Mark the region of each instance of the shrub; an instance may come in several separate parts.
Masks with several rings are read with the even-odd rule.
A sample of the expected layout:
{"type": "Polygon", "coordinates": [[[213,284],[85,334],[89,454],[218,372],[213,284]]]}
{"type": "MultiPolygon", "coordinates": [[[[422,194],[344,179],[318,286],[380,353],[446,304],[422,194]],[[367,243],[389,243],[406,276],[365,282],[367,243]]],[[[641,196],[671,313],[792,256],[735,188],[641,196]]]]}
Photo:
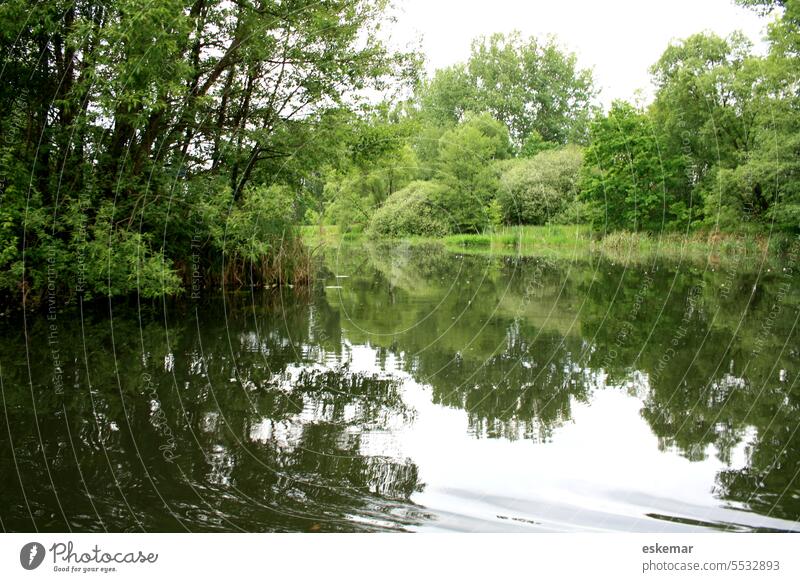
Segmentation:
{"type": "Polygon", "coordinates": [[[441,198],[447,189],[446,186],[433,182],[415,181],[390,196],[382,207],[375,212],[369,226],[369,231],[372,235],[393,238],[413,235],[430,236],[443,236],[451,232],[446,215],[439,206],[441,198]]]}
{"type": "Polygon", "coordinates": [[[800,182],[796,179],[800,170],[800,137],[794,134],[786,135],[776,132],[767,138],[762,138],[746,161],[734,169],[719,169],[712,185],[704,195],[706,223],[709,227],[732,231],[753,230],[764,230],[766,226],[794,233],[800,231],[800,182]]]}
{"type": "Polygon", "coordinates": [[[616,101],[607,115],[598,117],[591,125],[591,142],[586,151],[587,163],[582,172],[579,195],[594,207],[593,212],[601,218],[601,228],[609,230],[658,231],[667,228],[684,228],[692,218],[692,192],[685,187],[686,157],[680,152],[662,152],[665,138],[649,116],[628,103],[616,101]]]}
{"type": "Polygon", "coordinates": [[[504,221],[509,224],[528,224],[541,225],[557,217],[559,222],[569,221],[572,213],[565,212],[574,204],[577,196],[577,188],[582,162],[582,153],[578,147],[568,147],[563,149],[543,151],[530,159],[521,159],[508,164],[504,168],[497,197],[501,207],[504,221]]]}
{"type": "Polygon", "coordinates": [[[208,257],[209,271],[204,276],[207,280],[216,281],[221,273],[221,280],[234,285],[249,284],[260,285],[289,281],[298,282],[307,279],[309,257],[307,249],[300,243],[300,235],[293,223],[293,194],[286,185],[252,186],[244,191],[240,200],[234,200],[230,187],[223,187],[197,205],[201,220],[208,234],[208,243],[203,249],[208,257]]]}

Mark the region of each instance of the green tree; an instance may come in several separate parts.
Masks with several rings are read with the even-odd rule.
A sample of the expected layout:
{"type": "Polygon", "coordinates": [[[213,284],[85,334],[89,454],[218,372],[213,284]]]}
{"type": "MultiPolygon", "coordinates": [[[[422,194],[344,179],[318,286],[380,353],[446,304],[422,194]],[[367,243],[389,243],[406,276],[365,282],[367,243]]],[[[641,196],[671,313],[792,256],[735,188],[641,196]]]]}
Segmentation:
{"type": "Polygon", "coordinates": [[[725,39],[709,33],[695,35],[669,46],[660,59],[651,69],[657,91],[652,110],[653,122],[661,127],[667,140],[662,147],[675,151],[681,151],[692,158],[692,173],[688,187],[694,187],[715,167],[734,167],[752,147],[754,138],[754,126],[757,116],[756,92],[760,77],[759,61],[750,56],[751,43],[738,32],[725,39]]]}
{"type": "Polygon", "coordinates": [[[390,108],[386,103],[370,108],[358,115],[350,114],[346,130],[341,132],[337,148],[342,157],[326,176],[320,216],[347,229],[367,223],[375,209],[384,203],[387,198],[416,178],[419,172],[418,161],[412,146],[413,136],[419,126],[400,108],[390,108]]]}
{"type": "MultiPolygon", "coordinates": [[[[330,148],[319,146],[334,133],[314,131],[330,122],[329,111],[352,107],[367,88],[382,90],[389,80],[414,81],[417,55],[390,52],[377,35],[388,3],[383,0],[295,1],[130,0],[66,2],[9,0],[0,4],[0,130],[0,194],[2,213],[0,232],[0,293],[35,302],[43,296],[45,273],[55,273],[59,289],[71,293],[90,281],[107,282],[90,292],[124,295],[143,281],[168,281],[161,291],[173,291],[172,274],[183,273],[194,239],[200,240],[204,271],[214,264],[212,237],[192,221],[206,194],[216,198],[229,191],[233,210],[248,206],[245,194],[253,183],[282,183],[293,189],[292,214],[302,214],[306,191],[321,192],[317,178],[306,171],[326,159],[330,148]],[[78,255],[92,245],[114,244],[135,256],[109,255],[106,267],[78,255]],[[102,269],[87,278],[78,267],[102,269]]],[[[257,264],[270,263],[272,257],[261,257],[257,264]]]]}
{"type": "Polygon", "coordinates": [[[768,35],[770,47],[767,57],[757,60],[758,74],[752,89],[754,109],[750,148],[741,157],[739,165],[720,169],[716,186],[708,197],[707,210],[709,223],[728,229],[739,229],[747,222],[760,229],[771,228],[796,232],[800,230],[800,140],[797,135],[800,130],[800,98],[797,93],[797,83],[800,79],[800,3],[795,0],[739,0],[740,4],[750,6],[766,13],[780,6],[780,16],[770,25],[768,35]]]}
{"type": "Polygon", "coordinates": [[[441,125],[456,123],[462,120],[467,112],[486,112],[505,124],[515,147],[521,148],[535,131],[544,141],[563,144],[570,140],[580,141],[584,138],[592,101],[595,95],[591,72],[578,68],[575,55],[564,51],[552,36],[543,42],[533,37],[524,39],[517,31],[508,35],[496,34],[473,41],[471,55],[467,63],[437,71],[433,79],[421,87],[419,98],[421,109],[431,120],[441,125]]]}
{"type": "Polygon", "coordinates": [[[685,160],[681,157],[662,157],[660,146],[665,140],[647,114],[624,102],[616,101],[608,114],[597,118],[591,126],[591,141],[585,152],[586,163],[581,180],[581,196],[593,205],[598,226],[612,230],[625,229],[635,231],[645,230],[654,231],[686,224],[691,218],[692,206],[690,196],[680,188],[685,160]]]}
{"type": "Polygon", "coordinates": [[[448,212],[448,219],[456,232],[474,232],[491,225],[489,206],[496,195],[499,184],[497,168],[493,162],[510,157],[511,150],[507,131],[504,125],[487,114],[467,116],[466,120],[457,127],[446,132],[440,139],[439,148],[437,180],[448,187],[442,191],[439,203],[448,212]]]}

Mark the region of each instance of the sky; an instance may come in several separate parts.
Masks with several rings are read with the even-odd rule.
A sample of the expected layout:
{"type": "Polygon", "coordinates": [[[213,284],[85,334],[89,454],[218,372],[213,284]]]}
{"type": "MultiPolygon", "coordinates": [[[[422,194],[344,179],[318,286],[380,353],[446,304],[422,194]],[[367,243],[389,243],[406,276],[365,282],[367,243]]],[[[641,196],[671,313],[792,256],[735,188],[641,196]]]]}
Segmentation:
{"type": "Polygon", "coordinates": [[[468,59],[471,39],[481,35],[518,30],[525,36],[555,34],[563,46],[576,54],[580,67],[593,68],[596,84],[601,89],[600,101],[608,106],[614,98],[633,100],[638,89],[643,89],[645,100],[651,95],[648,68],[657,61],[671,40],[684,38],[696,32],[711,31],[724,36],[739,29],[756,43],[756,50],[761,53],[765,48],[761,41],[767,20],[729,0],[396,0],[398,22],[392,29],[392,41],[403,44],[421,39],[421,47],[427,58],[427,72],[468,59]]]}

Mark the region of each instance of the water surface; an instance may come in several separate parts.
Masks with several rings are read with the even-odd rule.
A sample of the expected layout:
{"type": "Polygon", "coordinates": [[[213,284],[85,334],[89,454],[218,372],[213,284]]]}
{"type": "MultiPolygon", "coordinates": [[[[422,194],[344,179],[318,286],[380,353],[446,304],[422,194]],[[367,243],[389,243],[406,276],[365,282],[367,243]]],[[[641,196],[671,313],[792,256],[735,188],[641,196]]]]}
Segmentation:
{"type": "Polygon", "coordinates": [[[800,354],[796,324],[800,300],[795,269],[744,261],[617,263],[591,256],[575,259],[495,257],[451,252],[434,245],[353,245],[329,249],[313,289],[210,294],[201,300],[104,302],[3,321],[0,348],[3,414],[0,419],[0,520],[7,531],[649,531],[800,531],[800,390],[796,383],[800,354]]]}

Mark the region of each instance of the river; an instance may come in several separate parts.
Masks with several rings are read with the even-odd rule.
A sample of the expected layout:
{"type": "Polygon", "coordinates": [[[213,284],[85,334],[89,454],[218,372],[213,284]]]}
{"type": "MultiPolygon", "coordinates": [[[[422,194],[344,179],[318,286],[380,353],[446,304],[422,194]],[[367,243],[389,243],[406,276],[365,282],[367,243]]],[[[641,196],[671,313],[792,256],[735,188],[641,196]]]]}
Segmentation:
{"type": "Polygon", "coordinates": [[[6,531],[710,531],[800,531],[800,411],[797,268],[734,260],[617,262],[591,255],[575,258],[498,256],[448,250],[436,244],[349,244],[328,248],[312,289],[250,290],[203,295],[202,299],[106,301],[5,318],[0,324],[0,372],[3,414],[0,419],[0,525],[6,531]]]}

